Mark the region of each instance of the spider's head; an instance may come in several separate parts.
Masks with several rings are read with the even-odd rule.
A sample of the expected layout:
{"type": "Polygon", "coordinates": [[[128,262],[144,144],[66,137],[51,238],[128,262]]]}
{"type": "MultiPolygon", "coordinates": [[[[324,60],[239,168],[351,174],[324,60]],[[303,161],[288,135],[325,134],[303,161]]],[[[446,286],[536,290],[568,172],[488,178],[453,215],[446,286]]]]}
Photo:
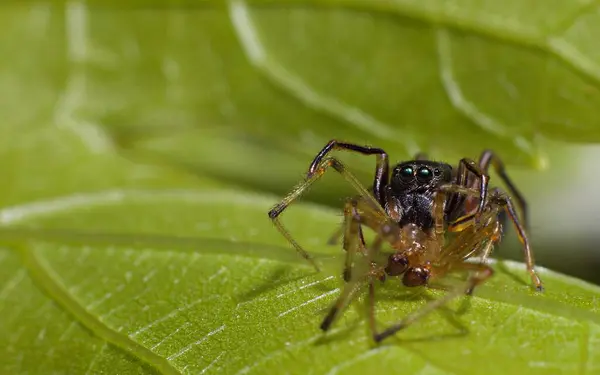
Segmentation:
{"type": "Polygon", "coordinates": [[[398,194],[413,192],[419,192],[423,193],[435,191],[437,187],[452,182],[452,168],[449,164],[425,160],[414,160],[398,163],[393,170],[391,180],[391,186],[394,192],[398,194]]]}

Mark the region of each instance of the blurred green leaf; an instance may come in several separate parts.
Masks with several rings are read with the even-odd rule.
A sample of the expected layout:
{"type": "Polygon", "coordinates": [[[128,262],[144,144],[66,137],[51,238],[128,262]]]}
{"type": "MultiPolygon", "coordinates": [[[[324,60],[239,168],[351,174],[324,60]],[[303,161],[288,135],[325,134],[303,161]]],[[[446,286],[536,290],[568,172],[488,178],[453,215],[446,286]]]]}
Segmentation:
{"type": "MultiPolygon", "coordinates": [[[[562,2],[542,7],[520,1],[505,5],[471,2],[342,2],[260,2],[251,6],[242,1],[227,2],[225,7],[178,6],[151,8],[84,7],[73,2],[67,9],[67,19],[85,18],[85,46],[75,72],[86,77],[86,89],[81,92],[80,109],[91,116],[113,136],[122,151],[147,156],[147,142],[173,140],[164,151],[176,154],[177,162],[202,171],[218,169],[228,180],[235,180],[239,169],[251,169],[256,160],[245,155],[244,150],[257,146],[307,159],[333,137],[386,148],[393,160],[404,159],[420,149],[451,160],[465,155],[475,157],[483,148],[495,148],[508,163],[543,166],[546,162],[539,141],[542,137],[571,141],[597,141],[600,137],[597,110],[599,97],[593,44],[586,42],[589,34],[594,34],[593,6],[562,2]],[[216,130],[243,140],[230,147],[210,147],[203,139],[216,130]],[[210,167],[197,159],[197,153],[209,154],[210,167]],[[180,148],[181,137],[197,147],[180,148]],[[236,169],[228,161],[237,157],[236,169]]],[[[241,185],[263,189],[263,175],[256,174],[241,185]]],[[[275,172],[268,177],[275,184],[289,185],[291,180],[275,172]]],[[[355,162],[361,170],[372,170],[365,160],[355,162]]],[[[281,170],[283,163],[270,162],[267,167],[281,170]]]]}
{"type": "MultiPolygon", "coordinates": [[[[493,147],[510,163],[543,164],[538,138],[598,142],[597,112],[598,96],[597,12],[594,3],[554,2],[541,8],[533,2],[417,1],[336,1],[202,2],[152,2],[153,6],[133,0],[126,3],[89,1],[12,3],[0,6],[4,37],[0,43],[0,65],[1,157],[0,227],[0,373],[60,373],[359,373],[381,371],[388,373],[503,373],[525,369],[530,373],[594,372],[597,365],[598,317],[597,288],[545,271],[548,293],[532,296],[527,285],[502,272],[480,291],[463,315],[434,314],[379,348],[372,350],[362,314],[351,308],[325,339],[316,327],[337,292],[339,264],[332,264],[324,274],[314,275],[272,228],[265,211],[278,199],[263,192],[284,193],[301,177],[311,156],[331,137],[385,147],[396,160],[421,149],[440,157],[475,156],[482,148],[493,147]]],[[[322,246],[339,218],[322,208],[298,205],[284,218],[296,237],[314,251],[338,254],[339,248],[322,246]]],[[[423,304],[428,294],[406,291],[390,283],[382,290],[377,319],[388,324],[423,304]]],[[[312,200],[332,205],[345,196],[340,182],[312,200]]],[[[364,179],[374,161],[345,155],[364,179]]]]}

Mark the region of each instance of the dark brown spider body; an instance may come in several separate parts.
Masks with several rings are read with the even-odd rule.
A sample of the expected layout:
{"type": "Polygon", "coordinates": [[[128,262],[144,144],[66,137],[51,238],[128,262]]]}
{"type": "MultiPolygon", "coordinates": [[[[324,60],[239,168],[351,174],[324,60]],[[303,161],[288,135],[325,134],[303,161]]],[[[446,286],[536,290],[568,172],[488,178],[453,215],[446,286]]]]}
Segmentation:
{"type": "Polygon", "coordinates": [[[465,293],[470,294],[475,287],[491,277],[493,270],[485,264],[495,244],[500,241],[502,233],[501,213],[506,213],[514,225],[523,248],[528,271],[537,290],[542,290],[542,284],[534,268],[534,260],[525,231],[509,196],[498,188],[488,189],[489,178],[487,171],[491,165],[507,186],[521,209],[523,221],[527,224],[526,207],[524,200],[506,174],[502,162],[490,151],[484,151],[478,162],[465,158],[461,160],[455,170],[449,164],[427,160],[424,156],[418,156],[413,160],[399,163],[393,167],[390,175],[388,156],[382,149],[355,145],[331,140],[317,155],[311,164],[305,181],[300,184],[278,204],[269,211],[269,216],[280,231],[304,258],[318,268],[308,253],[304,251],[279,222],[279,216],[288,205],[300,196],[331,167],[341,174],[360,194],[347,200],[344,209],[343,242],[346,258],[343,275],[347,284],[342,293],[321,324],[322,330],[328,330],[337,315],[359,288],[361,282],[368,281],[371,310],[370,324],[375,341],[381,341],[453,298],[465,293]],[[433,281],[438,281],[451,272],[460,272],[469,276],[464,286],[431,303],[380,333],[377,332],[374,314],[374,280],[385,280],[386,276],[401,277],[404,285],[410,287],[428,285],[433,281]],[[375,155],[377,162],[372,189],[368,190],[335,158],[326,155],[335,149],[352,151],[368,155],[375,155]],[[372,243],[367,246],[362,231],[366,226],[377,234],[372,243]],[[385,262],[381,260],[384,244],[392,249],[385,262]],[[481,258],[480,263],[471,263],[464,260],[477,256],[481,258]]]}
{"type": "Polygon", "coordinates": [[[433,212],[434,196],[439,186],[452,182],[452,168],[449,164],[420,160],[415,160],[397,164],[393,169],[390,182],[385,191],[386,202],[384,208],[390,217],[402,227],[408,224],[414,224],[419,228],[426,231],[430,230],[434,225],[433,212]]]}

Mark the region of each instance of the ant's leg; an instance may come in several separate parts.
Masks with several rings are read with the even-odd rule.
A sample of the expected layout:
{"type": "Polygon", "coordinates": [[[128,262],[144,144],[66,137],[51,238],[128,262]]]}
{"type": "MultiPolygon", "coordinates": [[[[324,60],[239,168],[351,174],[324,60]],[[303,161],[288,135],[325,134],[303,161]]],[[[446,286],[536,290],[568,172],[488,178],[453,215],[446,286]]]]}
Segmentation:
{"type": "Polygon", "coordinates": [[[506,184],[511,195],[515,200],[521,212],[525,229],[530,229],[529,222],[529,218],[527,204],[523,196],[516,187],[506,173],[504,165],[500,158],[491,150],[484,150],[480,157],[479,162],[480,167],[486,174],[489,169],[490,165],[492,165],[495,171],[505,184],[506,184]]]}
{"type": "Polygon", "coordinates": [[[381,332],[374,335],[375,342],[380,342],[386,338],[405,328],[452,300],[473,290],[474,287],[481,284],[493,275],[493,269],[487,265],[479,264],[461,263],[460,266],[454,265],[455,269],[461,268],[465,271],[472,273],[465,285],[450,292],[438,299],[430,302],[420,309],[410,314],[400,321],[381,332]]]}
{"type": "Polygon", "coordinates": [[[342,142],[335,140],[330,140],[327,144],[316,156],[310,166],[308,171],[307,178],[311,177],[316,173],[317,173],[326,155],[335,150],[346,150],[360,153],[366,155],[377,155],[376,168],[372,192],[379,203],[383,206],[385,201],[385,187],[388,183],[389,175],[389,161],[387,153],[382,149],[342,142]]]}
{"type": "Polygon", "coordinates": [[[532,281],[535,286],[537,291],[543,291],[543,287],[542,282],[534,268],[535,264],[533,253],[530,247],[529,241],[525,230],[520,222],[513,205],[510,197],[497,188],[495,188],[492,192],[490,199],[495,203],[504,208],[515,228],[520,242],[522,246],[524,254],[526,266],[532,281]]]}
{"type": "Polygon", "coordinates": [[[309,187],[323,175],[329,167],[333,167],[340,174],[356,189],[363,200],[368,200],[372,206],[377,208],[385,216],[385,212],[373,196],[356,178],[356,177],[346,170],[343,164],[335,158],[326,158],[309,178],[298,185],[278,204],[271,209],[268,214],[276,227],[282,234],[293,246],[297,250],[299,254],[313,265],[318,272],[319,268],[314,260],[292,237],[279,220],[281,213],[294,201],[307,191],[309,187]]]}

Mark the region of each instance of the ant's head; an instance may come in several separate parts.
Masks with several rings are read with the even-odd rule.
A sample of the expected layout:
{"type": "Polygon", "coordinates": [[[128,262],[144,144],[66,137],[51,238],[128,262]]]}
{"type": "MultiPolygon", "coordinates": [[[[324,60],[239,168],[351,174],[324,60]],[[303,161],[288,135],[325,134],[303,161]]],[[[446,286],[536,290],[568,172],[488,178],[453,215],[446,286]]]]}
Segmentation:
{"type": "Polygon", "coordinates": [[[391,182],[391,187],[395,193],[405,193],[414,191],[421,192],[433,191],[438,187],[452,181],[452,168],[449,164],[425,160],[414,160],[400,163],[395,166],[392,173],[391,182]]]}

